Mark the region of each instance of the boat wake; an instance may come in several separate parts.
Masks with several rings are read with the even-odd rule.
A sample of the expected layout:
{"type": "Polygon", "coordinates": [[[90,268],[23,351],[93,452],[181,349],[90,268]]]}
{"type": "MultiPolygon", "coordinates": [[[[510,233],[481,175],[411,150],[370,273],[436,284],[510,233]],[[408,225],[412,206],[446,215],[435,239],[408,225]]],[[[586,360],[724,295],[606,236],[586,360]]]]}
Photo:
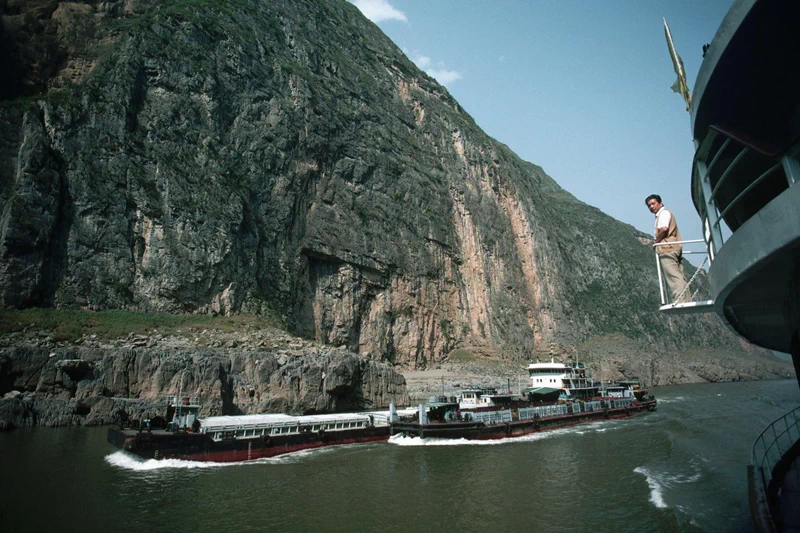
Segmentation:
{"type": "Polygon", "coordinates": [[[590,433],[604,433],[610,431],[615,431],[623,428],[627,426],[626,422],[629,421],[625,419],[609,421],[601,421],[585,424],[572,428],[568,428],[565,432],[570,430],[578,435],[582,435],[590,433]]]}
{"type": "Polygon", "coordinates": [[[269,458],[264,458],[248,461],[226,462],[214,462],[194,461],[175,459],[165,459],[159,460],[151,459],[145,460],[122,451],[118,451],[105,457],[105,461],[114,467],[137,472],[142,472],[173,469],[193,469],[214,468],[266,464],[291,464],[300,462],[310,457],[326,453],[341,446],[330,446],[328,447],[304,450],[269,458]]]}
{"type": "Polygon", "coordinates": [[[661,404],[665,404],[676,403],[686,401],[686,398],[682,396],[675,396],[677,397],[667,398],[658,398],[658,403],[661,404]]]}
{"type": "Polygon", "coordinates": [[[505,444],[515,442],[528,442],[540,440],[548,437],[557,432],[555,431],[543,433],[536,433],[522,436],[497,439],[483,440],[454,439],[432,438],[423,438],[401,434],[390,437],[388,443],[403,446],[488,446],[505,444]]]}
{"type": "Polygon", "coordinates": [[[157,460],[153,459],[145,460],[136,457],[122,451],[118,451],[105,457],[106,462],[113,466],[127,470],[140,472],[167,469],[185,469],[212,468],[226,465],[221,463],[189,461],[174,459],[157,460]]]}
{"type": "Polygon", "coordinates": [[[692,466],[697,470],[695,473],[687,475],[681,474],[675,474],[659,473],[642,466],[634,468],[634,472],[641,474],[646,478],[647,483],[650,488],[650,501],[658,508],[667,508],[669,507],[664,498],[664,494],[665,490],[673,489],[678,485],[689,483],[694,483],[700,480],[702,475],[700,470],[693,461],[692,466]]]}
{"type": "Polygon", "coordinates": [[[664,478],[653,473],[645,467],[636,467],[633,471],[645,476],[647,483],[650,488],[650,501],[658,508],[668,508],[663,496],[666,485],[664,478]]]}
{"type": "Polygon", "coordinates": [[[551,430],[521,436],[484,440],[453,439],[435,438],[423,438],[401,434],[390,437],[388,443],[403,446],[489,446],[523,442],[533,442],[547,438],[563,435],[574,434],[581,435],[592,432],[603,432],[614,428],[608,427],[609,422],[605,421],[551,430]]]}

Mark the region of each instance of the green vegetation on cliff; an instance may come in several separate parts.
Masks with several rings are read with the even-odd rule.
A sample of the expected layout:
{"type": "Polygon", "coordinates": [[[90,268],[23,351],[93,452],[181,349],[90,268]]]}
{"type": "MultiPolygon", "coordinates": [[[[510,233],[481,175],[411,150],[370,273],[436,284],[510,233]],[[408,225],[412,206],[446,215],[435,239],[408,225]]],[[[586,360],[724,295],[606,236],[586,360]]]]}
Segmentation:
{"type": "Polygon", "coordinates": [[[239,315],[227,317],[220,316],[184,314],[180,315],[143,313],[134,311],[112,310],[95,312],[73,309],[56,310],[52,309],[30,308],[22,310],[0,309],[0,335],[30,330],[42,331],[50,333],[54,342],[72,342],[84,337],[93,336],[99,340],[112,340],[132,334],[141,335],[157,332],[164,336],[173,335],[191,330],[213,330],[223,332],[231,332],[249,329],[284,329],[285,325],[277,315],[269,316],[255,316],[239,315]]]}

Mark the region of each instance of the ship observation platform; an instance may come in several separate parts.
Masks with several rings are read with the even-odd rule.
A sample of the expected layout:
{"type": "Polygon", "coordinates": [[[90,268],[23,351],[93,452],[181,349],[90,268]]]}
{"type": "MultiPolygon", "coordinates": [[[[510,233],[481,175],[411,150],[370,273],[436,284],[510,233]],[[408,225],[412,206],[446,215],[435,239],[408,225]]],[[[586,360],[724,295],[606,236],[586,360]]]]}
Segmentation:
{"type": "Polygon", "coordinates": [[[800,37],[796,23],[800,18],[800,3],[780,0],[736,0],[709,46],[698,76],[691,105],[692,127],[696,150],[692,170],[692,199],[702,223],[702,229],[710,259],[708,278],[715,311],[731,329],[751,342],[769,349],[800,354],[800,187],[795,186],[800,178],[800,75],[795,63],[800,54],[800,37]]]}
{"type": "MultiPolygon", "coordinates": [[[[691,100],[692,131],[696,150],[692,167],[691,188],[693,202],[699,216],[710,263],[707,279],[714,310],[728,327],[755,345],[790,354],[800,381],[800,185],[800,69],[796,68],[800,52],[800,2],[784,0],[735,0],[705,52],[691,100]]],[[[768,426],[754,444],[752,462],[748,471],[750,505],[757,532],[800,531],[800,408],[796,408],[768,426]]]]}
{"type": "Polygon", "coordinates": [[[659,243],[653,245],[656,251],[655,255],[661,301],[660,312],[668,314],[690,314],[714,312],[714,300],[706,297],[709,291],[705,279],[707,275],[703,268],[711,259],[708,248],[702,239],[659,243]],[[687,281],[687,285],[678,295],[675,302],[669,301],[669,293],[658,256],[658,247],[668,245],[676,245],[677,243],[683,246],[683,255],[690,255],[699,254],[705,256],[700,266],[696,268],[687,281]]]}

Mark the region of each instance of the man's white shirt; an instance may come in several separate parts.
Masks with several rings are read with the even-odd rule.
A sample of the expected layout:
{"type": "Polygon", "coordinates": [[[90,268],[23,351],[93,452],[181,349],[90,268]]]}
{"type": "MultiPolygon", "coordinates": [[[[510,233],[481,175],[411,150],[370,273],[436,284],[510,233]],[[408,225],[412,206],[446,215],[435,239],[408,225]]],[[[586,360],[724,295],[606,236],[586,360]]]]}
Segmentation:
{"type": "Polygon", "coordinates": [[[657,233],[660,228],[668,228],[671,220],[671,214],[663,205],[655,215],[655,232],[657,233]]]}

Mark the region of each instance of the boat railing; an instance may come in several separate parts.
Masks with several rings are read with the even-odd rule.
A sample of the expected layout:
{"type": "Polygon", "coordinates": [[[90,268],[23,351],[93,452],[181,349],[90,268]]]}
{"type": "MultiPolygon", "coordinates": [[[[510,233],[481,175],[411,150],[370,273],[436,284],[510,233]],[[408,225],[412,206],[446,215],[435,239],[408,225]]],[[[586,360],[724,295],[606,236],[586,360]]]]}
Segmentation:
{"type": "Polygon", "coordinates": [[[481,412],[470,412],[468,413],[471,420],[483,422],[484,424],[489,425],[512,422],[512,413],[510,409],[506,409],[501,411],[481,412]]]}
{"type": "Polygon", "coordinates": [[[777,419],[764,429],[754,442],[752,452],[752,463],[758,473],[756,480],[760,479],[762,484],[761,489],[766,494],[770,493],[770,487],[775,469],[787,452],[800,441],[800,406],[777,419]]]}
{"type": "Polygon", "coordinates": [[[655,243],[654,245],[661,304],[659,311],[673,314],[680,313],[694,313],[707,312],[713,309],[713,300],[703,299],[695,300],[700,291],[700,285],[701,274],[705,272],[704,267],[710,262],[712,258],[708,247],[703,239],[655,243]],[[669,301],[669,292],[659,258],[659,248],[663,246],[673,246],[682,245],[682,255],[701,255],[705,256],[700,266],[696,268],[683,290],[675,299],[681,303],[669,301]],[[684,301],[683,296],[688,296],[684,301]]]}
{"type": "Polygon", "coordinates": [[[747,134],[718,126],[711,126],[703,140],[699,143],[694,160],[692,175],[692,195],[694,203],[700,217],[710,260],[712,261],[725,242],[740,226],[788,188],[800,180],[800,163],[791,149],[795,142],[779,147],[769,145],[751,138],[747,134]]]}
{"type": "Polygon", "coordinates": [[[623,398],[621,399],[615,399],[609,400],[609,404],[610,408],[625,408],[633,406],[633,398],[623,398]]]}
{"type": "Polygon", "coordinates": [[[566,404],[555,404],[551,405],[546,405],[533,407],[521,408],[518,411],[519,419],[523,420],[539,418],[545,418],[557,416],[562,416],[568,414],[568,409],[566,404]]]}

